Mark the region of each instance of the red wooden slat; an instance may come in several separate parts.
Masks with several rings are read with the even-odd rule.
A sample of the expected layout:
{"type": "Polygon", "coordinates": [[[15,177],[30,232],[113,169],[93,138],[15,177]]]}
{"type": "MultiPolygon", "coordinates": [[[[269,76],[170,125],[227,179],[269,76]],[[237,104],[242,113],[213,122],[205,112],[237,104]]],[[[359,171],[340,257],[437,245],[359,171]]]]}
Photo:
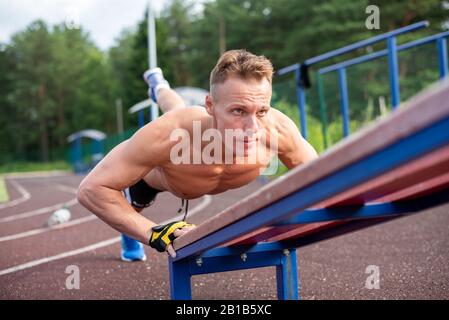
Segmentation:
{"type": "MultiPolygon", "coordinates": [[[[297,226],[267,227],[262,228],[228,242],[227,245],[234,245],[251,244],[263,241],[276,241],[288,239],[292,237],[303,236],[303,233],[307,233],[320,231],[325,226],[331,226],[334,222],[323,222],[297,226]]],[[[415,198],[423,196],[449,186],[449,171],[432,178],[426,181],[420,181],[419,183],[415,180],[416,184],[407,187],[401,190],[394,192],[376,200],[375,203],[388,202],[415,198]]],[[[399,174],[409,173],[408,169],[402,167],[388,173],[393,179],[383,176],[379,178],[379,181],[402,181],[403,179],[399,174]]],[[[431,169],[433,164],[428,161],[418,161],[421,163],[426,163],[431,169]]],[[[438,152],[431,155],[431,159],[437,159],[438,152]]],[[[365,190],[356,186],[355,190],[365,190]]],[[[437,163],[440,173],[442,167],[437,163]]],[[[447,150],[443,150],[445,155],[448,156],[447,150]]],[[[415,169],[416,166],[409,165],[415,169]]],[[[428,170],[428,172],[433,172],[433,170],[428,170]]],[[[428,175],[423,175],[424,179],[428,175]]],[[[350,193],[355,195],[355,192],[350,193]]],[[[378,185],[379,188],[383,186],[378,185]]]]}

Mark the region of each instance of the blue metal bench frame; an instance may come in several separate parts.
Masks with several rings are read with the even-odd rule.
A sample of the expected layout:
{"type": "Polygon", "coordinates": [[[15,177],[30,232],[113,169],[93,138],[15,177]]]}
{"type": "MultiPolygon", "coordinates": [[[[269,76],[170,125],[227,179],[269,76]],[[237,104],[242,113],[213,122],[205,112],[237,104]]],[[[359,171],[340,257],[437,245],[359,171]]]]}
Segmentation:
{"type": "Polygon", "coordinates": [[[347,233],[414,213],[448,202],[449,196],[449,190],[444,190],[417,200],[404,201],[396,203],[387,203],[350,207],[342,207],[335,209],[305,210],[291,219],[279,223],[274,225],[282,225],[329,221],[347,219],[355,219],[349,223],[322,231],[318,233],[292,240],[227,247],[220,247],[208,250],[204,253],[176,261],[169,259],[170,284],[171,299],[191,299],[191,277],[196,275],[266,267],[276,267],[277,296],[279,300],[295,300],[299,299],[296,249],[300,247],[347,233]]]}

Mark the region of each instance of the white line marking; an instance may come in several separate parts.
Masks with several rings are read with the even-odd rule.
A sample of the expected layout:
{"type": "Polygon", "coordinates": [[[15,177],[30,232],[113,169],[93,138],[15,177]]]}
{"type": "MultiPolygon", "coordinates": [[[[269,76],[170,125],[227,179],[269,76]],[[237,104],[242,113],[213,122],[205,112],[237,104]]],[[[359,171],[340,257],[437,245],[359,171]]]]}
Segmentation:
{"type": "Polygon", "coordinates": [[[19,192],[22,196],[20,198],[4,203],[0,204],[0,209],[2,209],[17,205],[30,199],[31,198],[31,194],[23,187],[17,182],[13,180],[8,180],[19,192]]]}
{"type": "Polygon", "coordinates": [[[94,215],[89,215],[89,216],[78,218],[65,223],[52,226],[48,227],[39,228],[20,233],[6,236],[2,237],[0,237],[0,242],[8,241],[26,237],[51,231],[63,229],[69,227],[83,223],[98,219],[98,217],[94,215]]]}
{"type": "MultiPolygon", "coordinates": [[[[81,248],[66,252],[56,255],[32,261],[5,269],[0,271],[0,276],[15,272],[33,267],[39,265],[54,261],[73,256],[94,250],[101,248],[120,242],[121,237],[116,237],[109,239],[81,248]]],[[[190,217],[195,214],[199,212],[204,208],[208,206],[212,201],[212,197],[208,195],[205,195],[201,203],[190,211],[188,216],[190,217]]],[[[177,216],[160,223],[160,224],[164,224],[174,220],[182,218],[183,214],[177,216]]]]}
{"type": "Polygon", "coordinates": [[[63,206],[70,207],[76,205],[78,202],[76,198],[75,198],[65,202],[61,203],[51,206],[38,209],[26,212],[20,214],[16,214],[11,216],[0,218],[0,223],[3,223],[13,221],[30,217],[39,215],[62,208],[63,206]]]}
{"type": "Polygon", "coordinates": [[[36,260],[23,264],[19,265],[0,271],[0,276],[11,273],[30,268],[39,265],[53,261],[76,255],[89,251],[108,246],[117,242],[120,241],[120,237],[116,237],[111,239],[100,242],[89,246],[74,250],[66,252],[53,256],[36,260]]]}
{"type": "MultiPolygon", "coordinates": [[[[0,242],[10,241],[43,233],[55,230],[59,230],[83,223],[91,221],[98,219],[98,217],[94,215],[88,215],[90,216],[83,217],[69,221],[69,222],[61,224],[48,227],[44,227],[35,229],[15,234],[0,237],[0,242]]],[[[193,213],[198,211],[209,205],[210,201],[203,201],[189,212],[188,216],[193,213]]],[[[65,188],[71,192],[76,192],[76,189],[60,185],[61,188],[65,188]]],[[[183,215],[178,215],[177,219],[183,215]]]]}
{"type": "MultiPolygon", "coordinates": [[[[75,205],[78,203],[76,198],[71,199],[71,200],[50,206],[37,209],[18,214],[15,214],[1,218],[0,219],[0,223],[10,222],[13,221],[30,217],[39,215],[62,208],[63,206],[70,207],[75,205]]],[[[62,185],[56,184],[55,187],[63,191],[71,193],[77,193],[77,189],[72,188],[62,185]]]]}
{"type": "Polygon", "coordinates": [[[6,178],[23,179],[43,178],[44,177],[52,177],[69,176],[71,172],[69,171],[63,171],[55,170],[53,171],[48,171],[28,172],[15,172],[2,175],[6,178]]]}
{"type": "Polygon", "coordinates": [[[78,188],[74,188],[59,184],[55,184],[54,187],[62,191],[69,192],[67,193],[77,194],[78,190],[78,188]]]}

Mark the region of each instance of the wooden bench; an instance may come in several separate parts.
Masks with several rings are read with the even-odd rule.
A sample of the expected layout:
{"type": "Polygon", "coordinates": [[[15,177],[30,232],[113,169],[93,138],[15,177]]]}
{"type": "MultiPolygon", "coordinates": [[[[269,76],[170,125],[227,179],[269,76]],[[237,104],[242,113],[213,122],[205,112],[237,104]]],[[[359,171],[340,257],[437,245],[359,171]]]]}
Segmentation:
{"type": "Polygon", "coordinates": [[[449,82],[441,82],[417,96],[385,118],[379,119],[366,128],[345,139],[325,152],[316,160],[294,169],[223,211],[201,223],[196,229],[173,241],[178,257],[169,260],[171,299],[191,299],[191,278],[194,275],[271,266],[276,266],[278,299],[298,299],[296,248],[426,209],[449,201],[449,82]]]}

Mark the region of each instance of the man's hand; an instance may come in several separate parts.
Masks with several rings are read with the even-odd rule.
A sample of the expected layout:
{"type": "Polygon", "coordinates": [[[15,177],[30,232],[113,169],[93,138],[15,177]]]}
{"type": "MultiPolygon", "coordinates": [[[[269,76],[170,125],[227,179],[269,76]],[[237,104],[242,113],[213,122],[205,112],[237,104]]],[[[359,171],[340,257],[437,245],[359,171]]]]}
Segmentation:
{"type": "Polygon", "coordinates": [[[172,245],[172,241],[176,238],[183,235],[196,227],[195,225],[187,223],[183,221],[176,221],[163,225],[159,225],[152,228],[152,232],[149,243],[150,246],[160,252],[167,251],[173,259],[176,257],[176,253],[172,245]]]}

